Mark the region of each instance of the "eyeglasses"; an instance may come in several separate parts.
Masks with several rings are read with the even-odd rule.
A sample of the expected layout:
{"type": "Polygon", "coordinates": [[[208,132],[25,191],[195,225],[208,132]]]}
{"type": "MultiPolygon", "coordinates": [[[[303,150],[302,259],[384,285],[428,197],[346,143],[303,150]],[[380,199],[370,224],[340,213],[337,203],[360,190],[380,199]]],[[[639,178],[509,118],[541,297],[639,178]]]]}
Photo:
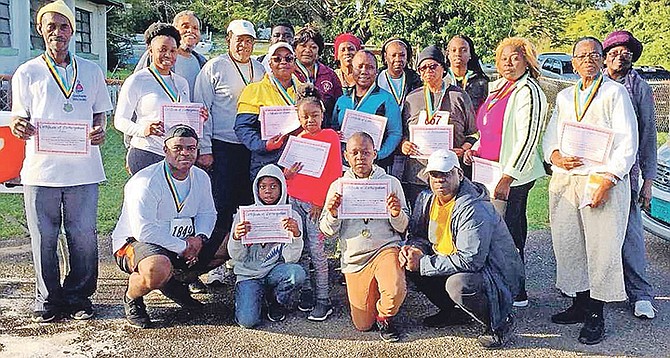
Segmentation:
{"type": "Polygon", "coordinates": [[[291,55],[288,55],[283,57],[281,56],[273,56],[270,58],[274,63],[278,64],[284,61],[288,63],[293,63],[295,59],[295,57],[291,55]]]}
{"type": "Polygon", "coordinates": [[[453,173],[453,171],[446,172],[436,171],[431,171],[428,173],[430,177],[437,179],[445,179],[451,177],[453,173]]]}
{"type": "Polygon", "coordinates": [[[431,71],[435,71],[440,64],[436,63],[432,63],[432,64],[420,66],[418,69],[419,72],[425,72],[429,70],[431,71]]]}
{"type": "Polygon", "coordinates": [[[602,53],[592,52],[591,53],[576,55],[573,57],[583,62],[588,58],[589,58],[592,60],[598,60],[602,58],[602,53]]]}
{"type": "Polygon", "coordinates": [[[611,51],[607,53],[607,55],[608,57],[613,59],[618,57],[622,57],[625,59],[631,59],[634,53],[627,51],[623,50],[625,51],[611,51]]]}

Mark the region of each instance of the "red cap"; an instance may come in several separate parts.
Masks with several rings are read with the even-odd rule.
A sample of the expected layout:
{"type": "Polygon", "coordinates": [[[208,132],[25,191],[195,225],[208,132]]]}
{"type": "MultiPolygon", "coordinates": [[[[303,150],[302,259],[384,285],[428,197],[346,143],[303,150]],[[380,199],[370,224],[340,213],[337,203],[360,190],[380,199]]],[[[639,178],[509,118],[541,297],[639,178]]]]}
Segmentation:
{"type": "Polygon", "coordinates": [[[350,33],[342,33],[335,38],[334,43],[334,54],[336,61],[338,58],[338,53],[339,45],[344,42],[349,42],[353,44],[356,48],[358,50],[360,50],[362,46],[362,42],[359,38],[354,35],[350,33]]]}

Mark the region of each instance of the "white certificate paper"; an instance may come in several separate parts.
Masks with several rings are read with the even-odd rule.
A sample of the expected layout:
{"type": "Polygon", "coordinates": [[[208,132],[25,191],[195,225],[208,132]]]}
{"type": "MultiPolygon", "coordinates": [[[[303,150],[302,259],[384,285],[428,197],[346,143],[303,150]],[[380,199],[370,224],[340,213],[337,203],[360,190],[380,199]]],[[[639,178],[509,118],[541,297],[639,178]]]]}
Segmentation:
{"type": "Polygon", "coordinates": [[[341,130],[343,134],[343,142],[346,142],[355,132],[364,132],[370,135],[373,138],[375,150],[379,150],[382,142],[387,121],[386,117],[375,115],[353,110],[347,109],[344,115],[341,130]]]}
{"type": "Polygon", "coordinates": [[[167,133],[171,127],[180,124],[188,125],[195,130],[199,138],[202,138],[203,134],[203,122],[200,116],[200,111],[203,105],[199,104],[190,103],[188,104],[166,104],[162,106],[161,115],[161,121],[163,122],[165,131],[167,133]]]}
{"type": "Polygon", "coordinates": [[[472,181],[484,184],[488,190],[491,197],[493,197],[494,190],[502,176],[502,169],[499,163],[492,161],[476,157],[473,157],[472,181]]]}
{"type": "Polygon", "coordinates": [[[281,135],[289,133],[300,127],[300,124],[296,108],[292,106],[262,106],[260,110],[259,118],[261,126],[261,140],[267,140],[277,135],[281,135]]]}
{"type": "Polygon", "coordinates": [[[422,159],[426,159],[435,151],[442,149],[453,149],[453,125],[409,125],[409,140],[419,147],[419,151],[422,155],[411,157],[422,159]]]}
{"type": "Polygon", "coordinates": [[[278,161],[278,165],[287,168],[291,167],[295,162],[300,162],[303,166],[299,173],[318,178],[321,177],[326,164],[331,144],[324,142],[292,136],[290,136],[288,140],[287,144],[278,161]]]}
{"type": "Polygon", "coordinates": [[[386,179],[374,180],[346,179],[341,179],[340,184],[340,192],[342,196],[341,206],[338,209],[338,219],[388,219],[390,216],[388,212],[386,201],[390,191],[390,180],[386,179]]]}
{"type": "Polygon", "coordinates": [[[41,154],[57,154],[75,156],[88,156],[90,152],[90,141],[89,137],[90,127],[88,123],[76,122],[64,122],[36,119],[35,122],[37,129],[37,133],[35,141],[35,152],[41,154]]]}
{"type": "Polygon", "coordinates": [[[251,230],[246,235],[241,238],[243,244],[268,243],[290,243],[292,239],[291,233],[284,229],[281,223],[282,219],[291,217],[291,205],[277,205],[257,206],[253,205],[251,206],[242,206],[239,208],[241,221],[250,221],[251,230]]]}
{"type": "Polygon", "coordinates": [[[614,135],[614,131],[610,129],[598,126],[577,122],[564,122],[561,127],[561,131],[560,136],[561,140],[559,149],[562,155],[567,156],[577,156],[594,162],[603,164],[607,159],[613,145],[614,135]]]}

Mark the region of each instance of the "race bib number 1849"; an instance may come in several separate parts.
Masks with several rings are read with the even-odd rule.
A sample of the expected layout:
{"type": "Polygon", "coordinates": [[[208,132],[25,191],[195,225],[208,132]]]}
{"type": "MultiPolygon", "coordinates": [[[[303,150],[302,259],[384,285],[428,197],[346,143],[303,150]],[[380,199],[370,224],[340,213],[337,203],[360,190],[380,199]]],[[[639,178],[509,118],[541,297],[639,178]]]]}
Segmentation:
{"type": "Polygon", "coordinates": [[[190,236],[194,235],[195,232],[192,218],[175,218],[171,220],[170,231],[171,235],[175,238],[183,240],[190,236]]]}

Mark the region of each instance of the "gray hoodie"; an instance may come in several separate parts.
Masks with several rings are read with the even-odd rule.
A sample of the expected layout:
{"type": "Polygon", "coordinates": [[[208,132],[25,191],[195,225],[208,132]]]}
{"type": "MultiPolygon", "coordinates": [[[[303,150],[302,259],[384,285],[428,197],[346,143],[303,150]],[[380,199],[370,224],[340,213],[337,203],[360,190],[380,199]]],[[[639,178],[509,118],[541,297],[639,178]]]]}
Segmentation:
{"type": "MultiPolygon", "coordinates": [[[[228,250],[234,265],[234,271],[237,277],[237,282],[253,279],[263,278],[278,264],[283,263],[294,263],[299,260],[303,248],[302,229],[300,217],[296,211],[292,209],[292,216],[298,223],[301,236],[293,238],[292,243],[288,244],[276,243],[258,244],[244,245],[241,240],[234,240],[232,237],[235,227],[240,223],[239,212],[235,214],[231,230],[231,237],[227,245],[228,250]]],[[[258,189],[258,182],[260,178],[268,176],[276,178],[281,182],[281,195],[278,204],[287,204],[287,190],[285,178],[280,168],[275,165],[271,164],[261,168],[253,183],[253,189],[255,205],[266,205],[260,200],[258,189]]]]}

